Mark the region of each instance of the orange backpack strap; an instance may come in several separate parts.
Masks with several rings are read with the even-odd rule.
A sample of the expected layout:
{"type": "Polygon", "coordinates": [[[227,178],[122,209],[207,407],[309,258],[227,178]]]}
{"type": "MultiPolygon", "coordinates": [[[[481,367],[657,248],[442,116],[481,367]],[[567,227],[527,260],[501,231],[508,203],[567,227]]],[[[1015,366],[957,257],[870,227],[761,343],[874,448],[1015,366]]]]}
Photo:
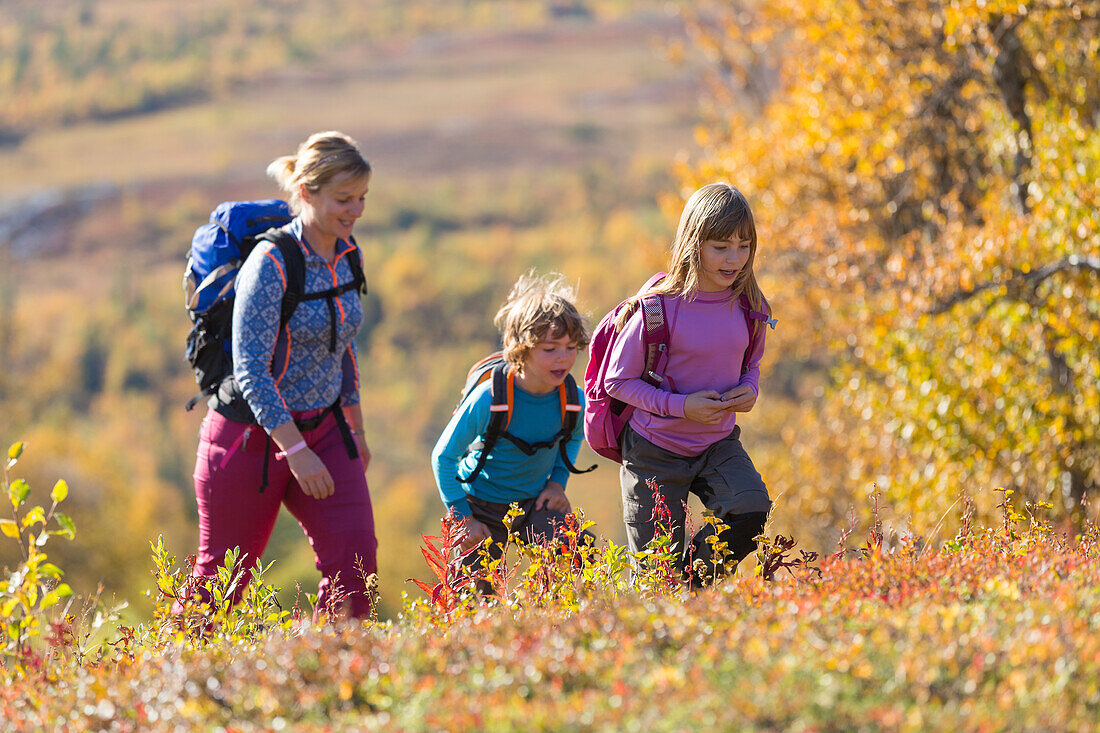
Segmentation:
{"type": "Polygon", "coordinates": [[[506,419],[503,427],[505,431],[509,425],[513,413],[514,399],[515,372],[510,369],[506,369],[506,388],[505,392],[506,414],[506,419]]]}
{"type": "Polygon", "coordinates": [[[466,484],[471,483],[484,467],[490,453],[506,430],[512,415],[514,392],[514,373],[504,361],[495,364],[487,376],[482,376],[479,381],[491,380],[490,391],[491,402],[489,419],[481,439],[470,445],[469,450],[480,451],[476,465],[466,477],[456,475],[457,480],[466,484]]]}

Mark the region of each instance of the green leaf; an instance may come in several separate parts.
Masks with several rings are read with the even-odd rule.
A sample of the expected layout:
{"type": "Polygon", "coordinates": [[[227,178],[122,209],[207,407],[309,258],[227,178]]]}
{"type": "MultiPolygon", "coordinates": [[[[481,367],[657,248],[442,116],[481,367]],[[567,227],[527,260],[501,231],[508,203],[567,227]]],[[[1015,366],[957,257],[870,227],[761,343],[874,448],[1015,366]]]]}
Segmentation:
{"type": "Polygon", "coordinates": [[[13,482],[8,490],[11,497],[13,508],[18,508],[26,499],[30,491],[30,487],[28,483],[25,479],[20,478],[13,482]]]}
{"type": "Polygon", "coordinates": [[[55,605],[61,599],[72,595],[72,590],[68,584],[62,583],[53,590],[44,596],[39,608],[45,609],[55,605]]]}
{"type": "Polygon", "coordinates": [[[22,525],[24,528],[28,527],[37,522],[43,524],[45,520],[45,516],[43,508],[39,506],[34,506],[22,520],[22,525]]]}
{"type": "Polygon", "coordinates": [[[67,483],[63,480],[59,480],[52,489],[51,494],[51,498],[56,504],[64,501],[68,494],[68,488],[67,483]]]}
{"type": "Polygon", "coordinates": [[[56,579],[61,577],[63,572],[56,564],[46,562],[39,568],[39,572],[44,576],[56,579]]]}
{"type": "Polygon", "coordinates": [[[0,521],[0,531],[3,535],[14,538],[19,538],[19,530],[14,520],[9,520],[5,519],[0,521]]]}
{"type": "Polygon", "coordinates": [[[54,515],[59,525],[63,528],[63,532],[60,534],[67,535],[68,539],[73,539],[75,535],[75,526],[72,520],[65,514],[59,512],[54,515]]]}

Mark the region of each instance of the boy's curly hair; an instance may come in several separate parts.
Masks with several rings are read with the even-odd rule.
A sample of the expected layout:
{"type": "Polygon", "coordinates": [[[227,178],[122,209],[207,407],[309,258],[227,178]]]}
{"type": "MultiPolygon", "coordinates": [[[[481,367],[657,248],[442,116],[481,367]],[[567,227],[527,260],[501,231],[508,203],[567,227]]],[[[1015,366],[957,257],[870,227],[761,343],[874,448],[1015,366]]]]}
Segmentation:
{"type": "Polygon", "coordinates": [[[566,281],[566,277],[558,272],[540,276],[532,270],[518,279],[504,304],[495,316],[494,323],[501,333],[504,359],[520,374],[530,352],[540,341],[559,338],[566,334],[581,350],[589,344],[589,334],[585,321],[573,303],[576,291],[566,281]]]}

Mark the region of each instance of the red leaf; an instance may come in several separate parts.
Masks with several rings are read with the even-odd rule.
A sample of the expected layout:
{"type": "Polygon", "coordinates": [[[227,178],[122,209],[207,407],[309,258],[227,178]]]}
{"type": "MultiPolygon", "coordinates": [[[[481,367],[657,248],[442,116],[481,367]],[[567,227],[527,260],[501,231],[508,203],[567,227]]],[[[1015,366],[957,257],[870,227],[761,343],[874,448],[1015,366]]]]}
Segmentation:
{"type": "Polygon", "coordinates": [[[411,578],[406,580],[415,584],[427,595],[431,597],[434,588],[423,581],[417,579],[411,578]]]}

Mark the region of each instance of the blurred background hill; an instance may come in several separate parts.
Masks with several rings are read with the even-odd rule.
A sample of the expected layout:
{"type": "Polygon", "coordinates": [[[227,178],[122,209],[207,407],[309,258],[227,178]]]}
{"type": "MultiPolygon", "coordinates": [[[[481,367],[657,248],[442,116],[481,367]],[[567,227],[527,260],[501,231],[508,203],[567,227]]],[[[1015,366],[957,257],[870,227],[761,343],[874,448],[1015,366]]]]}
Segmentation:
{"type": "MultiPolygon", "coordinates": [[[[886,526],[941,540],[955,530],[949,511],[965,492],[986,517],[997,512],[997,487],[1013,488],[1019,512],[1044,504],[1070,527],[1100,485],[1100,192],[1100,78],[1097,3],[914,0],[900,5],[827,0],[806,7],[801,1],[431,0],[5,0],[0,9],[0,439],[31,446],[19,468],[39,491],[65,477],[79,534],[72,547],[53,550],[73,589],[129,599],[142,614],[141,591],[150,587],[148,542],[161,533],[179,556],[194,552],[197,534],[190,476],[201,413],[182,410],[195,388],[181,351],[188,324],[179,283],[191,234],[219,201],[278,195],[263,169],[314,131],[337,128],[356,137],[376,171],[358,232],[370,286],[360,350],[385,614],[394,614],[407,577],[423,574],[418,534],[437,531],[441,509],[427,461],[430,448],[449,416],[468,365],[496,346],[491,316],[517,276],[530,268],[559,270],[578,282],[582,308],[595,320],[661,266],[684,198],[700,183],[728,178],[750,196],[762,239],[756,269],[781,325],[769,335],[761,401],[743,421],[746,443],[777,501],[771,531],[794,535],[804,548],[828,553],[873,490],[884,496],[886,526]]],[[[604,462],[600,470],[572,480],[569,493],[605,536],[622,542],[616,466],[604,462]]],[[[316,586],[311,553],[297,526],[284,515],[267,555],[287,598],[316,586]]]]}

